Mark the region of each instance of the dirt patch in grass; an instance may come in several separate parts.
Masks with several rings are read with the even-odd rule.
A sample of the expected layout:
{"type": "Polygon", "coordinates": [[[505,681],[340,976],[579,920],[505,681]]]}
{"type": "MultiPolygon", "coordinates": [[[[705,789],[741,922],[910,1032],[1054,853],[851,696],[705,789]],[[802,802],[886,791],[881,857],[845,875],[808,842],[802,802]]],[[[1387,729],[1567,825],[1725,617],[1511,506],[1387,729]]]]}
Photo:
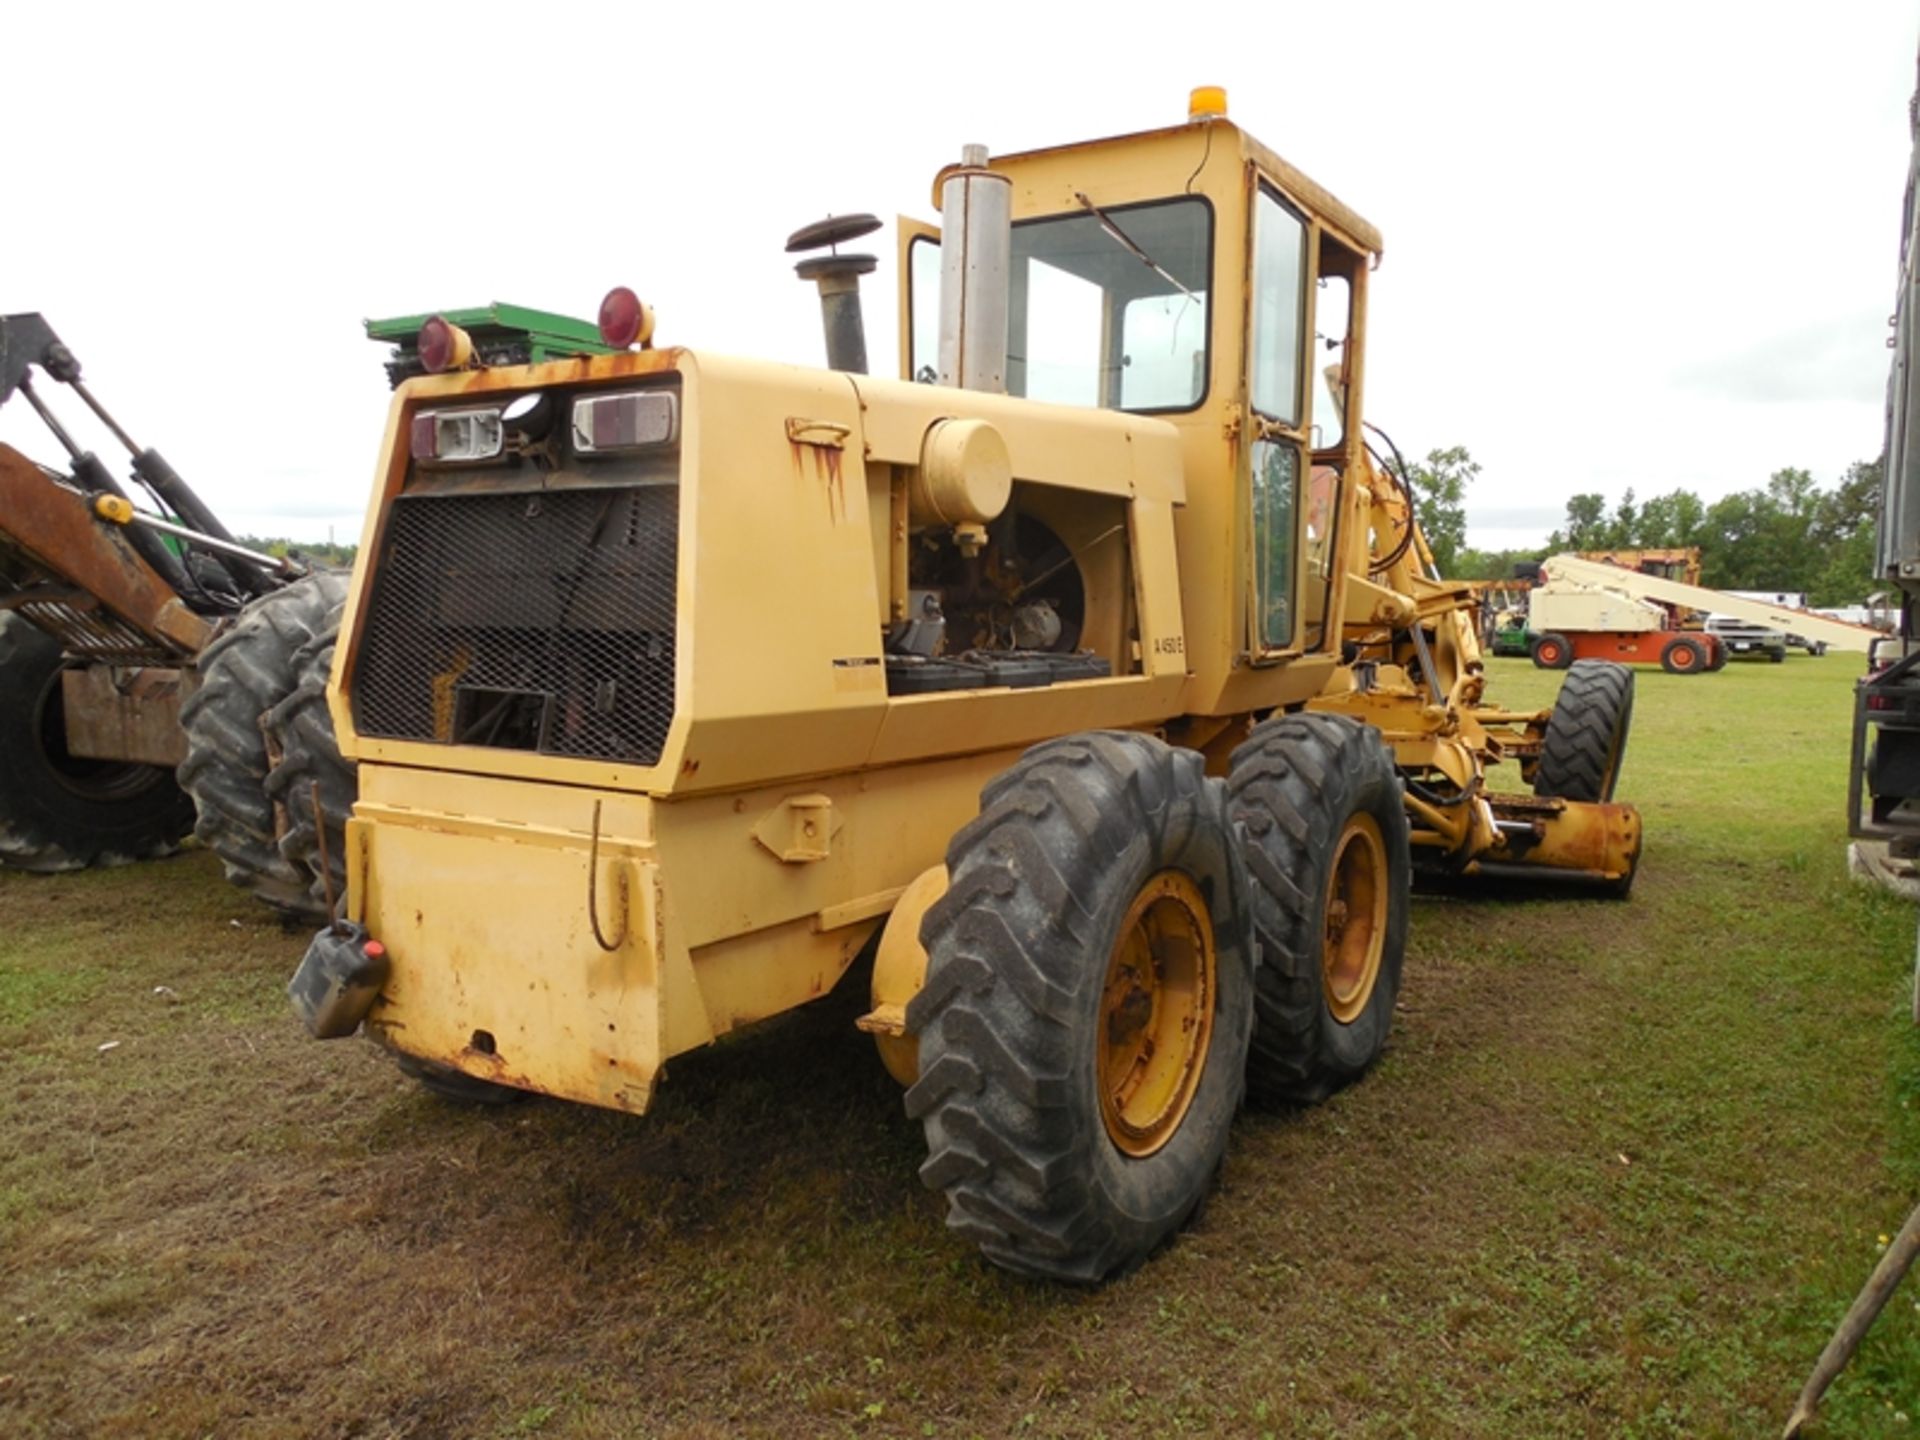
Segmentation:
{"type": "MultiPolygon", "coordinates": [[[[1035,1286],[990,1270],[943,1228],[943,1204],[914,1179],[922,1141],[839,996],[677,1064],[654,1113],[642,1120],[544,1101],[475,1113],[428,1098],[366,1045],[305,1042],[279,990],[302,945],[223,883],[208,857],[46,880],[0,873],[0,1430],[10,1435],[1113,1436],[1746,1435],[1778,1424],[1814,1356],[1920,1182],[1913,1109],[1920,1049],[1904,1019],[1913,912],[1844,879],[1840,822],[1849,660],[1794,660],[1687,679],[1643,673],[1623,794],[1644,804],[1650,838],[1642,880],[1627,903],[1466,895],[1417,900],[1407,986],[1388,1058],[1366,1082],[1316,1110],[1247,1114],[1206,1213],[1137,1274],[1092,1293],[1035,1286]]],[[[1920,1396],[1920,1317],[1903,1295],[1831,1399],[1827,1434],[1903,1434],[1920,1396]]],[[[1557,677],[1499,665],[1503,703],[1544,701],[1557,677]]]]}

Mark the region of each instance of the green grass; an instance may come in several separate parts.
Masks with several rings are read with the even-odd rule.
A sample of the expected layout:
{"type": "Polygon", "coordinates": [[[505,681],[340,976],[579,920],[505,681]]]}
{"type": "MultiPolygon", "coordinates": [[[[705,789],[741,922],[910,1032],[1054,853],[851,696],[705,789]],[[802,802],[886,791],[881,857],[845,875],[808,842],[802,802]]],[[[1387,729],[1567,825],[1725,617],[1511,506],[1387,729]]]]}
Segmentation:
{"type": "MultiPolygon", "coordinates": [[[[0,873],[0,1432],[10,1435],[1071,1436],[1714,1436],[1776,1431],[1828,1333],[1920,1191],[1920,1042],[1907,1019],[1914,909],[1846,879],[1842,811],[1852,659],[1800,657],[1681,679],[1644,671],[1621,794],[1644,811],[1647,855],[1631,900],[1419,897],[1393,1047],[1369,1080],[1314,1111],[1246,1114],[1207,1213],[1140,1272],[1094,1293],[1038,1287],[992,1271],[944,1230],[942,1202],[914,1180],[921,1139],[851,1019],[859,997],[840,996],[677,1064],[644,1120],[548,1102],[473,1114],[421,1095],[365,1044],[305,1042],[279,988],[303,946],[221,882],[209,857],[48,880],[0,873]]],[[[1829,1398],[1818,1434],[1904,1436],[1920,1424],[1920,1291],[1902,1290],[1829,1398]]],[[[1495,661],[1495,700],[1545,704],[1559,677],[1495,661]]]]}

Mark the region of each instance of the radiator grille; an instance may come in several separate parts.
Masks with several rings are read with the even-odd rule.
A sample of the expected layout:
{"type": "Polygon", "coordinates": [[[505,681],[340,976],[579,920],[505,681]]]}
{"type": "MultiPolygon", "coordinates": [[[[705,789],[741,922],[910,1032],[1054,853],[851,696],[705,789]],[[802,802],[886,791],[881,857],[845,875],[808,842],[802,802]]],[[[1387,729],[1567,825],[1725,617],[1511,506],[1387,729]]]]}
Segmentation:
{"type": "Polygon", "coordinates": [[[656,763],[674,712],[678,488],[656,484],[628,488],[401,496],[395,501],[375,573],[352,689],[357,727],[369,736],[440,742],[508,745],[562,756],[656,763]]]}

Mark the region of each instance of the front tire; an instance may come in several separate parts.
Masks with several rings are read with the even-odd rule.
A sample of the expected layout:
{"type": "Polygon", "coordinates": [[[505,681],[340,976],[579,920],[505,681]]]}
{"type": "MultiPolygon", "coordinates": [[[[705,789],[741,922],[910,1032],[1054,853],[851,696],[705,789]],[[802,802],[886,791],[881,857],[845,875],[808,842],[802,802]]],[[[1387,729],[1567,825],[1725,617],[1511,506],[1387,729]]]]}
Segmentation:
{"type": "Polygon", "coordinates": [[[1256,986],[1256,1024],[1248,1062],[1250,1092],[1259,1099],[1314,1104],[1363,1075],[1377,1061],[1387,1042],[1403,969],[1411,883],[1409,827],[1394,757],[1377,730],[1342,716],[1311,713],[1274,718],[1260,724],[1232,755],[1228,785],[1233,818],[1243,824],[1261,960],[1256,986]]]}
{"type": "Polygon", "coordinates": [[[0,864],[45,874],[171,855],[193,824],[193,807],[165,767],[76,756],[68,752],[61,675],[67,667],[59,642],[17,614],[0,610],[0,864]]]}
{"type": "Polygon", "coordinates": [[[1608,661],[1579,661],[1567,674],[1551,713],[1533,783],[1535,795],[1585,802],[1606,802],[1612,800],[1630,729],[1634,698],[1634,675],[1628,667],[1608,661]]]}
{"type": "Polygon", "coordinates": [[[1139,1263],[1187,1220],[1206,1194],[1225,1153],[1229,1127],[1244,1091],[1254,971],[1248,889],[1221,785],[1205,777],[1202,756],[1133,732],[1093,732],[1041,744],[984,789],[981,815],[954,837],[948,849],[949,891],[928,910],[920,933],[929,958],[925,986],[908,1006],[908,1029],[919,1037],[920,1077],[905,1097],[908,1113],[924,1123],[929,1153],[920,1178],[948,1196],[948,1226],[973,1239],[992,1262],[1025,1275],[1092,1284],[1139,1263]]]}

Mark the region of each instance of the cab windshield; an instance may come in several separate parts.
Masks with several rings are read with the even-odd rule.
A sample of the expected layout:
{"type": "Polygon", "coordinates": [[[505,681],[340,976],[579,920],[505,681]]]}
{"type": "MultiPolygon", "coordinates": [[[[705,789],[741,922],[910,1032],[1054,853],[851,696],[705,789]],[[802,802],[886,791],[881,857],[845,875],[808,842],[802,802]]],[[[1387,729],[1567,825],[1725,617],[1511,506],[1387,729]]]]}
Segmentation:
{"type": "MultiPolygon", "coordinates": [[[[1012,233],[1007,380],[1009,394],[1057,403],[1145,412],[1189,410],[1205,399],[1208,377],[1208,304],[1212,217],[1208,202],[1196,197],[1112,207],[1015,223],[1012,233]]],[[[939,257],[937,241],[922,239],[912,247],[913,377],[933,380],[938,360],[939,257]]]]}

